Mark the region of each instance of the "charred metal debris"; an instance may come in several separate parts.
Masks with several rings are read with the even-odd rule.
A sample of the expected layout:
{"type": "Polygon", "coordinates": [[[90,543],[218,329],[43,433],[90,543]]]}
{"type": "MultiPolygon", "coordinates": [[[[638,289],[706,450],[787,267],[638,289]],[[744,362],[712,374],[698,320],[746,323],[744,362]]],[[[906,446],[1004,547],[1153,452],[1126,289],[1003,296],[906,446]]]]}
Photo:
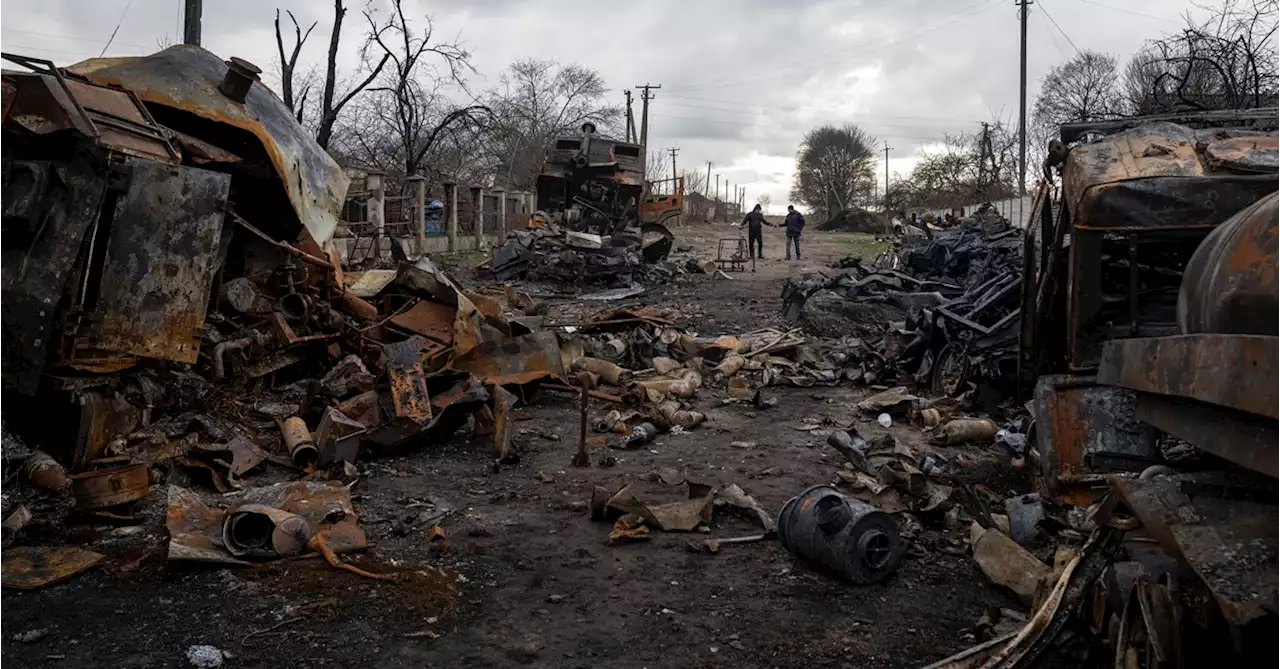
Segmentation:
{"type": "Polygon", "coordinates": [[[851,364],[845,367],[842,378],[864,384],[916,383],[929,389],[934,396],[958,396],[971,390],[987,412],[997,408],[1002,399],[1016,394],[1018,328],[1020,309],[1023,232],[996,216],[954,229],[932,231],[931,237],[909,236],[896,238],[891,249],[869,266],[854,256],[839,261],[836,276],[813,276],[789,280],[782,291],[784,318],[805,328],[806,332],[831,337],[846,336],[851,364]]]}
{"type": "Polygon", "coordinates": [[[658,222],[644,220],[645,183],[640,145],[614,140],[597,135],[592,124],[586,123],[579,137],[558,138],[547,153],[544,169],[537,179],[537,209],[524,229],[510,233],[505,243],[493,250],[486,269],[489,277],[501,281],[518,278],[574,284],[595,283],[624,286],[637,279],[658,282],[671,278],[672,270],[657,266],[671,251],[674,235],[658,222]]]}
{"type": "MultiPolygon", "coordinates": [[[[426,258],[391,269],[347,274],[331,242],[349,180],[272,93],[256,81],[256,67],[190,46],[175,46],[147,57],[94,59],[61,70],[47,62],[5,53],[4,90],[3,384],[6,477],[75,502],[57,511],[141,523],[159,485],[167,486],[169,558],[235,562],[316,552],[346,569],[333,555],[366,545],[347,488],[359,460],[436,444],[463,428],[492,437],[494,467],[518,456],[508,421],[515,405],[547,380],[567,381],[575,357],[561,357],[568,338],[541,327],[542,306],[521,292],[467,293],[426,258]]],[[[44,584],[71,574],[11,574],[6,558],[5,583],[44,584]]],[[[44,546],[24,564],[39,566],[59,548],[44,546]]],[[[75,553],[66,564],[87,568],[97,561],[75,553]]],[[[25,525],[15,516],[5,546],[25,525]]],[[[621,227],[595,230],[615,237],[621,227]]]]}

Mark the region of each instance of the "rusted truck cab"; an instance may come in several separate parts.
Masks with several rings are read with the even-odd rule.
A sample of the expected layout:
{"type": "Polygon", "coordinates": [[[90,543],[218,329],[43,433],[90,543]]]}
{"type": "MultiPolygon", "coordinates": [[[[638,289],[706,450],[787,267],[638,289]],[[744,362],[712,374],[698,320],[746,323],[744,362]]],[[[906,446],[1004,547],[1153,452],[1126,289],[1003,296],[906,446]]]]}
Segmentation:
{"type": "Polygon", "coordinates": [[[1197,249],[1223,222],[1276,190],[1277,137],[1262,121],[1252,117],[1232,123],[1229,119],[1181,119],[1185,122],[1132,120],[1114,127],[1079,125],[1064,127],[1062,139],[1069,146],[1057,198],[1047,184],[1037,194],[1025,260],[1025,281],[1020,363],[1024,387],[1031,387],[1036,421],[1035,454],[1048,493],[1084,502],[1106,488],[1106,473],[1122,471],[1138,472],[1163,460],[1159,432],[1136,418],[1136,395],[1131,389],[1100,383],[1096,375],[1108,341],[1180,335],[1178,312],[1186,269],[1197,249]]]}

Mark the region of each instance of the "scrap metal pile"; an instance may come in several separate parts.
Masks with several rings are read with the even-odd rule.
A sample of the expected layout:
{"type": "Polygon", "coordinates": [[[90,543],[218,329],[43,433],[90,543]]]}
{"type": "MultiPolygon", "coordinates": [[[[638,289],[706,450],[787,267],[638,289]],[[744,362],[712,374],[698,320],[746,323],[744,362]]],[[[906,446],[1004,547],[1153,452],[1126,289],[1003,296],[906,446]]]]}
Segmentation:
{"type": "MultiPolygon", "coordinates": [[[[238,562],[316,551],[346,570],[335,554],[367,546],[346,486],[359,460],[440,442],[464,426],[492,438],[494,466],[515,456],[506,419],[520,389],[563,373],[558,335],[536,329],[541,307],[521,293],[467,294],[428,260],[346,277],[331,243],[348,179],[242,60],[224,61],[199,47],[177,46],[147,57],[91,60],[61,71],[45,61],[5,56],[28,71],[4,71],[3,373],[6,548],[34,516],[44,529],[75,521],[139,524],[164,519],[171,560],[238,562]]],[[[4,585],[39,587],[95,565],[102,557],[91,551],[45,543],[6,550],[4,585]]]]}
{"type": "Polygon", "coordinates": [[[1015,386],[1023,232],[1001,221],[991,225],[978,224],[934,233],[932,238],[909,236],[895,241],[895,246],[869,268],[854,256],[838,262],[840,273],[834,277],[812,276],[789,280],[782,291],[784,315],[788,321],[803,325],[807,332],[829,337],[856,337],[856,346],[850,348],[861,364],[862,374],[846,377],[864,383],[920,383],[939,395],[956,395],[975,388],[988,405],[1012,393],[1015,386]]]}
{"type": "Polygon", "coordinates": [[[670,252],[673,236],[662,225],[645,225],[643,231],[624,229],[612,235],[600,235],[582,232],[548,221],[543,212],[537,212],[527,228],[510,233],[505,243],[493,249],[488,265],[487,277],[497,281],[507,281],[518,278],[564,284],[601,284],[613,286],[626,286],[639,279],[656,282],[671,278],[672,272],[657,265],[670,252]]]}
{"type": "Polygon", "coordinates": [[[580,136],[557,138],[547,153],[544,168],[537,181],[537,208],[526,229],[510,233],[505,243],[493,250],[487,269],[490,277],[503,282],[520,277],[568,284],[601,283],[621,286],[630,285],[634,273],[656,282],[672,275],[655,265],[669,254],[674,237],[668,229],[657,223],[641,224],[640,205],[645,192],[640,145],[598,136],[592,123],[585,123],[580,136]]]}

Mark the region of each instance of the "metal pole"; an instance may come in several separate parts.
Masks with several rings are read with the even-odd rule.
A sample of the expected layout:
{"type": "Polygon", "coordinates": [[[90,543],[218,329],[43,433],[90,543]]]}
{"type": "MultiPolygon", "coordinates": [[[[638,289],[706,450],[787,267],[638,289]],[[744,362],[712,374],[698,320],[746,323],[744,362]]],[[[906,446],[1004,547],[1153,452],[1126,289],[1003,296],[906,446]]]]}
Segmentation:
{"type": "Polygon", "coordinates": [[[888,216],[889,212],[889,200],[888,196],[889,180],[889,153],[892,147],[889,146],[886,141],[884,146],[885,156],[885,172],[884,195],[884,207],[885,215],[888,216]]]}
{"type": "Polygon", "coordinates": [[[1026,82],[1027,74],[1027,19],[1029,12],[1028,5],[1033,4],[1032,0],[1017,0],[1015,4],[1019,7],[1019,13],[1021,34],[1020,41],[1020,102],[1019,125],[1019,197],[1025,197],[1026,193],[1026,112],[1027,86],[1026,82]]]}
{"type": "MultiPolygon", "coordinates": [[[[678,153],[678,147],[674,147],[669,149],[669,153],[671,154],[672,162],[672,180],[676,179],[678,176],[677,168],[676,157],[678,153]]],[[[674,193],[674,181],[673,183],[673,195],[674,193]]]]}
{"type": "Polygon", "coordinates": [[[191,45],[200,46],[201,40],[202,0],[184,0],[184,44],[191,45]]]}
{"type": "Polygon", "coordinates": [[[624,90],[626,101],[626,137],[625,141],[629,143],[634,142],[635,136],[634,118],[632,108],[632,94],[631,90],[624,90]]]}
{"type": "Polygon", "coordinates": [[[715,174],[716,183],[714,197],[712,217],[712,221],[715,222],[719,214],[720,194],[720,174],[715,174]]]}

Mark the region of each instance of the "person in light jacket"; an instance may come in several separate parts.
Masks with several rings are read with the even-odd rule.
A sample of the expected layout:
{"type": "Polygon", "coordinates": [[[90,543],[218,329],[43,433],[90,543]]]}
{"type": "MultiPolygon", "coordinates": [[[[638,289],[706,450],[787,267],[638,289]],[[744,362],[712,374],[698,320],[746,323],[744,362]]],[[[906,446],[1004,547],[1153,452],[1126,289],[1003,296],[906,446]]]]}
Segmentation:
{"type": "Polygon", "coordinates": [[[786,238],[786,259],[791,260],[791,249],[794,244],[795,249],[796,260],[800,260],[800,237],[805,224],[804,217],[789,204],[787,214],[785,218],[786,238]]]}

